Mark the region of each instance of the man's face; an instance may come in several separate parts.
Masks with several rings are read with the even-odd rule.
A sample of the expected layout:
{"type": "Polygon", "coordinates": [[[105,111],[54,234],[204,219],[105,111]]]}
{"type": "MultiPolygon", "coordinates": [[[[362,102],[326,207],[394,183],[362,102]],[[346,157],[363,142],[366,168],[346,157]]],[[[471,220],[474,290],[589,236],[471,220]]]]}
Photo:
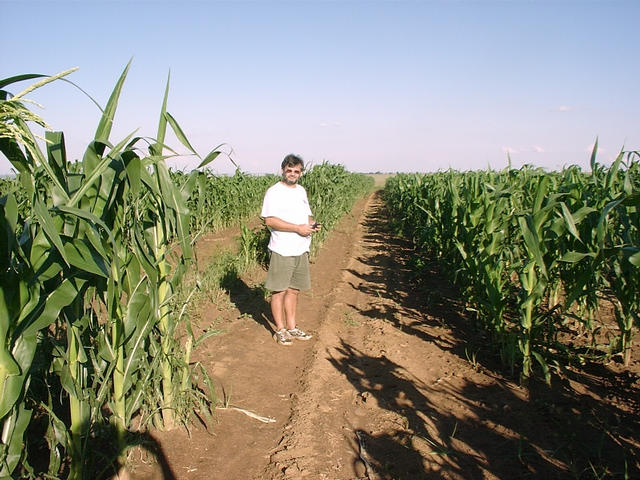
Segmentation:
{"type": "Polygon", "coordinates": [[[295,185],[298,181],[302,173],[302,169],[300,165],[296,165],[294,166],[285,166],[282,172],[282,178],[285,183],[289,185],[295,185]]]}

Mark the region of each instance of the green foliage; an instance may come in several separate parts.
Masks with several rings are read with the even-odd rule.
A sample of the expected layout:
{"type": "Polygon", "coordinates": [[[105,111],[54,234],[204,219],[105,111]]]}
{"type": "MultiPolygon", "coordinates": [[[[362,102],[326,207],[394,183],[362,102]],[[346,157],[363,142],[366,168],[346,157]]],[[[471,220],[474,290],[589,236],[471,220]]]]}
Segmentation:
{"type": "MultiPolygon", "coordinates": [[[[81,161],[71,165],[67,160],[63,133],[45,132],[46,154],[40,150],[21,105],[3,89],[0,103],[2,112],[17,112],[1,119],[12,135],[0,136],[0,149],[14,166],[20,188],[7,189],[0,199],[0,361],[0,420],[4,434],[0,446],[0,477],[45,475],[81,478],[96,474],[92,447],[96,434],[111,424],[115,438],[113,458],[103,458],[101,467],[113,470],[123,463],[127,434],[136,415],[170,428],[176,419],[185,421],[195,409],[206,416],[212,402],[196,387],[205,372],[189,366],[190,341],[181,346],[174,338],[180,316],[171,308],[172,298],[191,259],[190,219],[186,202],[195,179],[178,186],[171,181],[165,162],[163,140],[166,127],[171,125],[180,141],[188,148],[188,141],[166,109],[167,99],[165,94],[157,136],[145,157],[136,146],[141,140],[130,135],[114,145],[109,139],[117,104],[130,65],[126,66],[113,91],[94,136],[81,161]],[[42,444],[37,456],[31,452],[33,438],[42,438],[43,418],[47,418],[46,436],[50,462],[36,471],[33,462],[41,462],[42,444]]],[[[16,76],[13,82],[41,76],[16,76]]],[[[2,88],[13,83],[10,79],[0,82],[2,88]]]]}
{"type": "Polygon", "coordinates": [[[209,171],[198,171],[188,175],[182,172],[173,172],[172,177],[178,185],[182,185],[190,178],[195,177],[195,186],[187,204],[191,214],[190,229],[194,238],[204,233],[215,231],[234,225],[238,225],[243,221],[258,215],[264,195],[267,189],[279,179],[275,175],[257,176],[244,173],[238,169],[233,176],[219,175],[214,175],[209,171]]]}
{"type": "Polygon", "coordinates": [[[632,327],[639,324],[640,292],[639,288],[640,228],[640,170],[637,152],[622,152],[609,169],[597,164],[592,155],[592,173],[584,173],[577,167],[569,167],[559,172],[548,172],[526,166],[518,170],[463,172],[450,171],[431,174],[400,174],[386,181],[385,195],[396,228],[415,242],[424,255],[439,258],[476,312],[479,320],[494,336],[506,360],[513,364],[519,360],[524,380],[531,375],[535,360],[549,381],[549,363],[567,349],[556,338],[567,321],[577,320],[584,329],[595,332],[593,320],[603,297],[613,298],[616,305],[620,335],[618,349],[628,363],[632,327]]]}
{"type": "Polygon", "coordinates": [[[325,240],[329,233],[344,214],[351,211],[355,202],[373,189],[374,183],[373,177],[363,174],[348,172],[343,165],[334,165],[325,162],[319,165],[312,166],[301,178],[300,183],[307,191],[312,212],[316,221],[322,224],[322,229],[313,235],[311,250],[313,254],[325,240]]]}

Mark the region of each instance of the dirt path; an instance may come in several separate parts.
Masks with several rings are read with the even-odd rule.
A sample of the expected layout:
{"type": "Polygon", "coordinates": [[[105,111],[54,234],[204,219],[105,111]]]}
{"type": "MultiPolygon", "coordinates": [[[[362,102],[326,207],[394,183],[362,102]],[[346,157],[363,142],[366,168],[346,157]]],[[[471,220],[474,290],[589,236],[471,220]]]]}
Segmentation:
{"type": "Polygon", "coordinates": [[[579,478],[590,467],[567,436],[599,443],[600,454],[611,452],[611,465],[638,469],[638,404],[624,406],[639,390],[632,380],[626,391],[629,397],[603,404],[605,385],[596,374],[588,382],[570,377],[553,390],[525,390],[493,369],[481,336],[470,330],[458,298],[435,269],[424,284],[417,285],[406,265],[411,261],[411,248],[387,231],[387,218],[378,193],[361,201],[333,232],[312,266],[313,290],[300,298],[299,325],[314,334],[313,340],[284,347],[274,343],[266,316],[269,308],[258,286],[263,278],[245,279],[232,289],[231,299],[236,308],[220,310],[211,305],[204,309],[201,328],[224,324],[225,333],[211,338],[198,350],[198,358],[213,376],[223,402],[272,420],[266,424],[236,409],[217,410],[216,421],[207,432],[204,428],[153,434],[159,462],[145,464],[139,453],[132,458],[132,479],[252,480],[297,478],[342,480],[365,479],[579,478]],[[608,438],[596,429],[597,420],[615,423],[619,436],[608,438]],[[567,414],[574,416],[565,429],[558,427],[567,414]]]}

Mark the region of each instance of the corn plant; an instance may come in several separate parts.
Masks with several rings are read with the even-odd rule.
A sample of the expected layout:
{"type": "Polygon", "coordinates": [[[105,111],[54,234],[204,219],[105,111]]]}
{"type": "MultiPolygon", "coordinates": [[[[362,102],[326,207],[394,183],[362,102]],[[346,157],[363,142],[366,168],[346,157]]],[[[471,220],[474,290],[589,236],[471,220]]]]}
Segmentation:
{"type": "MultiPolygon", "coordinates": [[[[38,196],[43,177],[38,175],[37,164],[45,163],[45,159],[38,147],[36,138],[27,126],[29,120],[45,126],[39,117],[28,114],[21,100],[31,90],[28,89],[11,98],[3,89],[0,105],[2,116],[0,135],[0,149],[20,173],[20,180],[33,204],[34,221],[24,227],[21,237],[15,236],[20,222],[18,203],[13,192],[2,197],[2,268],[0,298],[0,419],[2,423],[2,435],[0,447],[0,477],[7,477],[16,469],[23,457],[23,437],[33,412],[25,401],[30,382],[30,369],[38,344],[37,333],[54,322],[63,308],[71,304],[84,286],[86,280],[71,275],[63,277],[60,273],[64,267],[70,267],[72,261],[68,256],[50,213],[38,196]]],[[[0,81],[0,89],[18,80],[38,78],[42,75],[30,75],[0,81]]],[[[62,185],[56,182],[60,199],[69,200],[62,185]]],[[[54,78],[47,78],[36,86],[43,85],[54,78]]],[[[59,180],[50,167],[43,174],[53,174],[59,180]]]]}
{"type": "Polygon", "coordinates": [[[192,213],[190,227],[192,238],[196,238],[205,233],[218,231],[229,226],[236,225],[253,217],[259,212],[266,189],[277,181],[277,177],[273,175],[254,176],[237,169],[233,176],[219,175],[214,175],[208,170],[194,172],[188,175],[181,172],[173,172],[172,177],[177,184],[181,185],[194,175],[196,179],[192,194],[188,200],[187,206],[192,213]]]}
{"type": "MultiPolygon", "coordinates": [[[[166,111],[168,81],[157,135],[147,156],[140,157],[136,145],[144,140],[131,134],[113,146],[109,139],[118,100],[130,65],[126,66],[107,104],[94,137],[79,164],[67,162],[63,134],[46,131],[47,156],[43,154],[26,122],[31,120],[17,105],[20,95],[2,101],[0,109],[20,112],[3,120],[16,135],[0,137],[0,147],[17,171],[20,184],[27,194],[29,215],[21,218],[15,193],[2,196],[2,236],[8,240],[2,246],[2,291],[0,297],[1,334],[0,367],[0,419],[4,425],[0,455],[0,473],[9,476],[21,462],[28,472],[27,452],[22,443],[33,406],[49,414],[51,431],[49,473],[54,475],[61,465],[56,442],[62,445],[70,459],[68,478],[84,478],[87,474],[87,452],[92,426],[102,423],[105,410],[115,430],[120,464],[126,448],[126,434],[134,414],[162,411],[162,424],[169,429],[174,424],[174,411],[191,408],[182,398],[199,399],[191,391],[188,357],[173,338],[177,317],[169,310],[172,295],[191,259],[186,202],[193,180],[178,187],[171,180],[164,161],[164,134],[169,124],[182,144],[193,151],[174,118],[166,111]],[[52,403],[30,397],[31,365],[37,350],[52,344],[49,365],[36,370],[44,375],[56,375],[68,399],[70,423],[66,430],[52,403]],[[16,235],[20,223],[26,224],[20,236],[16,235]],[[170,246],[178,242],[179,250],[170,246]]],[[[2,87],[18,81],[40,76],[22,76],[0,82],[2,87]]],[[[204,166],[220,154],[216,149],[201,162],[204,166]]]]}
{"type": "Polygon", "coordinates": [[[373,178],[367,175],[349,172],[343,165],[333,165],[325,162],[310,167],[301,178],[300,183],[307,191],[312,212],[316,221],[322,224],[323,228],[313,236],[311,249],[313,254],[317,250],[333,227],[343,215],[351,210],[355,202],[371,190],[374,182],[373,178]]]}
{"type": "Polygon", "coordinates": [[[596,143],[591,160],[592,172],[588,175],[573,167],[551,173],[527,166],[517,170],[466,172],[448,171],[425,175],[401,174],[388,180],[384,193],[397,229],[412,239],[426,255],[437,256],[446,266],[479,320],[491,333],[511,367],[519,361],[523,380],[529,379],[536,360],[549,382],[548,358],[567,347],[557,344],[556,333],[567,319],[577,319],[580,327],[595,332],[595,313],[605,297],[614,299],[620,334],[616,349],[628,362],[630,341],[638,316],[637,276],[638,272],[638,169],[636,152],[623,152],[608,169],[595,162],[596,143]]]}

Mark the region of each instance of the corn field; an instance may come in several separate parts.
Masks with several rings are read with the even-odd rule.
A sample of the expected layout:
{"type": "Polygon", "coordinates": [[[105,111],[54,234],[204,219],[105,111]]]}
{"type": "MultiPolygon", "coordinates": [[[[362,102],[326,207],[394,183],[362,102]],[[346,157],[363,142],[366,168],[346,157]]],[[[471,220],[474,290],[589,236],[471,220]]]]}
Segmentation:
{"type": "Polygon", "coordinates": [[[338,165],[333,165],[326,163],[312,166],[299,181],[307,190],[311,207],[315,220],[323,225],[323,229],[313,235],[311,248],[312,254],[322,244],[331,230],[343,215],[350,212],[356,200],[362,197],[373,188],[374,181],[371,176],[348,172],[344,166],[338,165]]]}
{"type": "Polygon", "coordinates": [[[253,175],[247,174],[238,169],[233,176],[223,176],[215,175],[208,171],[198,171],[188,174],[178,171],[172,173],[172,180],[178,185],[182,185],[195,176],[195,184],[187,203],[191,216],[190,229],[194,238],[204,233],[214,232],[254,217],[256,213],[260,208],[266,189],[271,185],[276,182],[278,177],[274,175],[253,175]],[[231,197],[235,201],[228,201],[231,197]]]}
{"type": "MultiPolygon", "coordinates": [[[[184,311],[191,294],[182,290],[195,282],[184,282],[194,260],[193,244],[198,236],[257,216],[265,190],[279,178],[274,175],[255,177],[238,171],[231,177],[216,177],[207,171],[171,172],[165,162],[176,151],[164,143],[168,127],[203,168],[222,153],[216,146],[204,159],[195,152],[178,123],[167,110],[169,80],[160,109],[158,127],[152,140],[131,134],[115,142],[109,140],[117,106],[130,65],[126,67],[116,83],[92,140],[79,162],[67,159],[63,132],[51,132],[43,119],[25,107],[28,93],[70,74],[72,70],[52,77],[25,75],[0,80],[0,149],[17,173],[16,179],[0,179],[0,424],[0,478],[107,478],[125,464],[127,450],[135,441],[136,433],[149,428],[169,429],[190,424],[195,417],[208,420],[215,407],[215,393],[204,367],[191,361],[191,352],[203,338],[194,338],[184,311]],[[25,81],[37,82],[14,96],[6,88],[25,81]],[[45,128],[44,142],[40,142],[29,126],[34,123],[45,128]]],[[[305,178],[323,220],[329,228],[371,184],[364,175],[350,174],[343,167],[324,164],[310,169],[305,178]]],[[[256,259],[265,231],[252,232],[243,224],[243,242],[254,250],[245,254],[256,259]]]]}
{"type": "Polygon", "coordinates": [[[622,152],[609,168],[596,162],[597,141],[591,159],[591,172],[584,172],[574,165],[559,172],[549,172],[528,166],[500,171],[459,172],[449,171],[430,174],[400,174],[388,180],[385,189],[385,196],[397,229],[412,240],[425,260],[436,259],[442,262],[477,320],[491,335],[506,364],[521,371],[524,382],[537,370],[550,382],[550,369],[578,360],[608,358],[618,354],[629,363],[632,335],[640,323],[640,169],[638,152],[622,152]],[[615,315],[616,327],[610,335],[611,325],[601,323],[598,313],[604,304],[611,304],[615,315]],[[589,337],[586,353],[570,347],[579,337],[589,337]]]}

